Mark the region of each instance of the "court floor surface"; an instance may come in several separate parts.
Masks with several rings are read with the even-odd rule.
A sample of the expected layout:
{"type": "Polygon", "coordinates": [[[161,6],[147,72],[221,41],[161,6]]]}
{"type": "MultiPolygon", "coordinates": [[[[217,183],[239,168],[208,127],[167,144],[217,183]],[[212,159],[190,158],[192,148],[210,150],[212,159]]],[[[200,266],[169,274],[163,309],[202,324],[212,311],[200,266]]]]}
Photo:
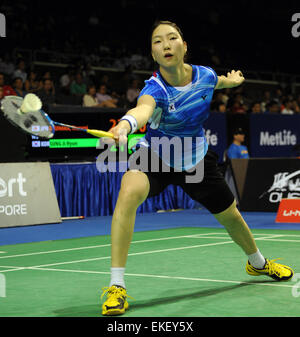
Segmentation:
{"type": "MultiPolygon", "coordinates": [[[[127,292],[133,299],[129,299],[130,308],[123,317],[300,317],[300,232],[295,230],[259,229],[251,229],[260,250],[268,259],[283,258],[277,262],[293,267],[295,274],[290,282],[277,282],[266,276],[252,277],[245,272],[247,257],[240,248],[234,244],[224,228],[194,227],[180,227],[134,233],[127,263],[125,277],[127,292]]],[[[0,246],[0,317],[101,317],[101,301],[102,287],[108,286],[110,278],[110,235],[98,235],[94,236],[67,239],[5,245],[0,246]]]]}

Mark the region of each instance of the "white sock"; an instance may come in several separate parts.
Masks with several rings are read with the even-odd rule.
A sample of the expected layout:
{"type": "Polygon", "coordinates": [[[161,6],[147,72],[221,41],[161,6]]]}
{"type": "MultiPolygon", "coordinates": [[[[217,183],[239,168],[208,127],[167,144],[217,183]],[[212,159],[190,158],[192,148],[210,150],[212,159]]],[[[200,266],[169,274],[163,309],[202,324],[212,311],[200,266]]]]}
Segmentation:
{"type": "Polygon", "coordinates": [[[251,265],[255,268],[259,269],[263,269],[264,265],[265,265],[266,261],[262,254],[261,254],[259,250],[256,251],[258,252],[248,255],[248,259],[251,265]]]}
{"type": "Polygon", "coordinates": [[[117,267],[111,267],[111,276],[110,287],[113,285],[119,285],[125,288],[124,276],[125,268],[117,267]]]}

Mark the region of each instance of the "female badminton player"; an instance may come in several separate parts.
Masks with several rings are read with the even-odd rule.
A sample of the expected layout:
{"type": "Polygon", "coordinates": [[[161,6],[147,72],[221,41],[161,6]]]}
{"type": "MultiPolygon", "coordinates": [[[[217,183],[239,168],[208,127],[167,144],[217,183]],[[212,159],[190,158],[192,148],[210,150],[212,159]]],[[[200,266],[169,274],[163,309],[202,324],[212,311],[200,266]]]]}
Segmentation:
{"type": "Polygon", "coordinates": [[[139,96],[136,107],[128,111],[116,126],[109,131],[114,134],[115,142],[125,142],[127,135],[142,127],[148,123],[146,135],[141,145],[151,150],[151,138],[165,136],[170,138],[176,136],[181,138],[188,137],[204,139],[200,142],[192,141],[190,150],[184,153],[185,160],[176,161],[176,154],[170,155],[170,161],[164,159],[160,152],[156,152],[157,157],[170,167],[170,172],[144,172],[140,170],[128,170],[123,176],[117,202],[112,219],[111,234],[111,279],[109,287],[104,287],[101,299],[106,293],[106,299],[102,305],[102,315],[121,315],[128,309],[127,293],[124,276],[126,262],[133,233],[137,208],[149,197],[159,194],[169,184],[179,185],[193,199],[199,202],[210,211],[219,222],[223,225],[234,242],[239,245],[247,257],[246,272],[252,276],[267,275],[278,281],[289,280],[293,277],[293,269],[265,258],[257,247],[252,234],[237,208],[235,199],[218,168],[216,155],[209,150],[204,135],[202,125],[209,115],[210,103],[215,89],[230,88],[238,86],[243,83],[244,78],[241,72],[233,70],[225,76],[217,76],[214,70],[209,67],[192,65],[184,62],[187,51],[187,44],[179,27],[174,23],[167,21],[159,21],[154,24],[151,37],[151,51],[153,59],[157,62],[159,69],[146,83],[139,96]],[[189,169],[198,164],[199,160],[204,160],[204,175],[202,181],[198,183],[188,183],[186,179],[189,169]],[[175,169],[181,166],[181,172],[175,169]]]}

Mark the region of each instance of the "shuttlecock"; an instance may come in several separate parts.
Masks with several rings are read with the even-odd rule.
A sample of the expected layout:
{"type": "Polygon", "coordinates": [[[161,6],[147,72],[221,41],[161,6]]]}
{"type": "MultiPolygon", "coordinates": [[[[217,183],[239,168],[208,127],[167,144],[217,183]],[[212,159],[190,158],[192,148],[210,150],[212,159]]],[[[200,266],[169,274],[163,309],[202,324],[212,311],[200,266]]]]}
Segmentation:
{"type": "Polygon", "coordinates": [[[38,96],[32,93],[28,93],[24,98],[21,106],[19,110],[19,112],[24,114],[30,112],[39,111],[42,107],[42,103],[38,96]]]}

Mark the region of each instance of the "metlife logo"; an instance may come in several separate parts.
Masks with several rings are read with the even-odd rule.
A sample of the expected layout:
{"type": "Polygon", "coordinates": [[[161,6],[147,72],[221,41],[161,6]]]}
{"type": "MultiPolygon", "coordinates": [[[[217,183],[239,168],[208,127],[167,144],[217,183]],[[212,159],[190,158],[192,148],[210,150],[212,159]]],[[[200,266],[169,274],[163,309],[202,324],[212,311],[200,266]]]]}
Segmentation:
{"type": "Polygon", "coordinates": [[[297,135],[293,134],[291,130],[285,130],[284,128],[284,130],[273,133],[272,133],[268,131],[261,131],[260,134],[260,145],[263,146],[281,146],[296,145],[297,143],[297,135]]]}
{"type": "Polygon", "coordinates": [[[249,126],[251,135],[250,140],[250,152],[252,157],[274,158],[275,157],[295,157],[295,146],[300,142],[299,115],[296,114],[292,115],[270,114],[254,114],[249,117],[250,122],[249,126]]]}

